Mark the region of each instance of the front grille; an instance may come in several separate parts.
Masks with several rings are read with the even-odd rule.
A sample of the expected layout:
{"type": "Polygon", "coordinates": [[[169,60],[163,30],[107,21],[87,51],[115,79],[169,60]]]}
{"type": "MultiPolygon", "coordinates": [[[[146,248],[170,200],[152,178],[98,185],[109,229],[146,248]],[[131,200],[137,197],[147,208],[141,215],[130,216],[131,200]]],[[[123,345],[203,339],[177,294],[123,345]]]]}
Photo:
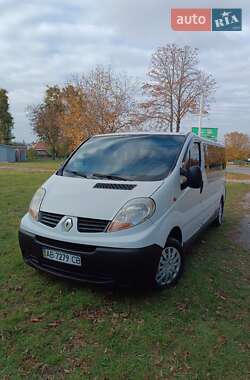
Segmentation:
{"type": "MultiPolygon", "coordinates": [[[[77,227],[78,231],[82,233],[86,232],[87,233],[91,233],[104,232],[106,228],[110,221],[106,220],[95,219],[79,217],[77,219],[77,227]]],[[[39,222],[53,228],[57,225],[64,216],[64,215],[57,214],[40,211],[39,214],[39,222]]]]}
{"type": "Polygon", "coordinates": [[[58,224],[63,217],[63,215],[57,214],[41,211],[40,210],[38,221],[41,223],[53,228],[58,224]]]}
{"type": "Polygon", "coordinates": [[[101,189],[121,190],[130,190],[134,189],[137,185],[133,184],[129,184],[111,183],[96,183],[94,186],[94,188],[101,189]]]}
{"type": "Polygon", "coordinates": [[[77,221],[77,228],[79,232],[84,233],[84,232],[89,233],[93,233],[104,232],[110,221],[106,220],[95,219],[85,218],[81,218],[79,217],[77,221]]]}

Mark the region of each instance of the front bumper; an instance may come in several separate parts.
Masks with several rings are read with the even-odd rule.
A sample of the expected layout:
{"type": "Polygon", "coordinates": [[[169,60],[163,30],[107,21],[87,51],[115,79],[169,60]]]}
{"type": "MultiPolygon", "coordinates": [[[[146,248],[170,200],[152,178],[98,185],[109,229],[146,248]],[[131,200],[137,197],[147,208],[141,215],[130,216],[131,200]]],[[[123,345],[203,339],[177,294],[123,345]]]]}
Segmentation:
{"type": "Polygon", "coordinates": [[[160,255],[162,250],[157,244],[142,248],[112,248],[97,246],[72,243],[55,240],[36,235],[20,230],[19,233],[19,242],[23,257],[26,263],[33,267],[54,275],[68,279],[91,283],[108,284],[116,283],[121,285],[138,284],[150,284],[156,271],[160,255]],[[46,247],[74,254],[80,255],[82,260],[82,266],[78,267],[67,264],[52,261],[43,257],[42,252],[42,247],[46,247]]]}

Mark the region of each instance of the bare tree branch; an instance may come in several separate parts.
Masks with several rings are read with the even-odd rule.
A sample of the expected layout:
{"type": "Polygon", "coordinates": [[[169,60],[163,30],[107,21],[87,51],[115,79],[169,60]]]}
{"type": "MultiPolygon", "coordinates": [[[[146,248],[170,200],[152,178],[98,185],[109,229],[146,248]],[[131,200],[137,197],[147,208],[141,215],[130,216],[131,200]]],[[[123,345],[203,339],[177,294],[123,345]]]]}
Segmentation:
{"type": "Polygon", "coordinates": [[[187,113],[197,109],[200,99],[201,94],[203,94],[205,107],[209,110],[209,107],[215,87],[215,82],[212,76],[198,70],[198,50],[194,49],[189,46],[179,47],[173,43],[166,46],[158,48],[151,58],[151,68],[148,74],[149,81],[143,85],[143,90],[144,94],[147,98],[141,105],[141,114],[140,119],[145,122],[153,120],[165,130],[175,131],[179,132],[181,121],[187,113]]]}

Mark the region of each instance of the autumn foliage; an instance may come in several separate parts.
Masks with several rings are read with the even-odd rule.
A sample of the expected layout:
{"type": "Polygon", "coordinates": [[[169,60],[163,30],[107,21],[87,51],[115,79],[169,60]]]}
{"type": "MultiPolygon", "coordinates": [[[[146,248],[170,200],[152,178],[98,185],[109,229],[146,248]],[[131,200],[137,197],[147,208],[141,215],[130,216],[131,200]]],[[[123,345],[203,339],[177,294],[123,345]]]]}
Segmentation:
{"type": "Polygon", "coordinates": [[[102,67],[97,66],[95,70],[91,71],[89,74],[74,78],[63,87],[55,86],[47,88],[44,100],[41,105],[30,107],[29,113],[34,132],[43,140],[47,142],[52,148],[53,157],[57,155],[60,144],[66,144],[69,150],[74,149],[80,142],[94,134],[112,133],[123,130],[128,130],[139,124],[135,117],[136,111],[138,104],[135,97],[134,85],[132,81],[124,75],[115,75],[111,69],[106,70],[102,67]]]}
{"type": "Polygon", "coordinates": [[[102,66],[98,66],[90,72],[79,77],[75,77],[63,86],[55,86],[47,88],[43,102],[38,105],[29,108],[29,114],[33,129],[37,136],[51,147],[53,158],[58,154],[59,147],[64,146],[70,151],[85,139],[94,134],[101,134],[138,129],[150,129],[174,132],[179,132],[182,119],[189,113],[197,110],[202,95],[205,107],[207,111],[214,90],[215,82],[212,76],[198,69],[198,51],[189,46],[179,47],[174,44],[169,44],[156,50],[152,57],[150,70],[148,74],[148,80],[143,84],[138,85],[135,81],[123,74],[114,73],[111,68],[106,69],[102,66]]]}
{"type": "Polygon", "coordinates": [[[232,132],[225,135],[226,156],[228,161],[241,160],[245,160],[249,158],[250,156],[250,138],[247,134],[236,132],[232,132]]]}

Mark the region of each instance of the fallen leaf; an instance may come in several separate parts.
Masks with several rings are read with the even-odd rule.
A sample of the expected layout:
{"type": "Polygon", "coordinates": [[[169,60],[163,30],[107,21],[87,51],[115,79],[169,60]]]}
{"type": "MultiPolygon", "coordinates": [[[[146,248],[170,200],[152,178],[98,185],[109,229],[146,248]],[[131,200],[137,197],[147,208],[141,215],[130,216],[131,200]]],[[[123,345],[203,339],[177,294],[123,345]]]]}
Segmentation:
{"type": "Polygon", "coordinates": [[[61,323],[61,321],[57,320],[54,321],[49,323],[48,326],[51,327],[56,327],[60,325],[61,323]]]}
{"type": "Polygon", "coordinates": [[[218,338],[218,342],[223,345],[227,342],[227,338],[224,336],[219,336],[218,338]]]}
{"type": "Polygon", "coordinates": [[[33,323],[37,323],[41,322],[41,318],[37,317],[34,317],[30,319],[30,322],[33,323]]]}

